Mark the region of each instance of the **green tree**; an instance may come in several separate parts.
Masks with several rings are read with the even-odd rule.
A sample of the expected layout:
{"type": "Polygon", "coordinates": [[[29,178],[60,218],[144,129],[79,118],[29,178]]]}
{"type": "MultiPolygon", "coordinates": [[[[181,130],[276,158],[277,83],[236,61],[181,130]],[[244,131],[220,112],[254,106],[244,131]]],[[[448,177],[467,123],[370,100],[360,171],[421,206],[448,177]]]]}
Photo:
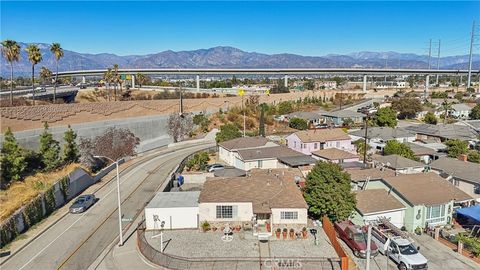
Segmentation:
{"type": "Polygon", "coordinates": [[[67,130],[64,134],[64,140],[65,142],[63,150],[63,156],[62,158],[64,163],[71,163],[78,162],[78,161],[80,157],[79,150],[76,141],[75,141],[77,136],[76,131],[75,133],[69,124],[67,130]]]}
{"type": "Polygon", "coordinates": [[[345,118],[343,121],[342,125],[346,127],[350,127],[353,126],[354,122],[351,118],[345,118]]]}
{"type": "Polygon", "coordinates": [[[21,177],[27,168],[27,163],[23,154],[23,150],[18,144],[13,134],[9,127],[4,135],[4,138],[2,146],[0,159],[1,163],[1,185],[0,185],[2,189],[8,185],[12,181],[18,181],[21,177]]]}
{"type": "Polygon", "coordinates": [[[198,170],[202,171],[205,170],[209,160],[210,160],[210,158],[208,154],[208,152],[202,151],[204,152],[196,153],[191,159],[190,158],[186,164],[187,170],[198,170]]]}
{"type": "Polygon", "coordinates": [[[32,65],[32,89],[33,93],[32,94],[33,100],[33,104],[35,104],[35,88],[34,83],[35,79],[35,65],[42,61],[42,55],[40,50],[38,46],[34,44],[29,44],[25,50],[28,54],[28,58],[32,65]]]}
{"type": "Polygon", "coordinates": [[[289,120],[289,127],[299,130],[306,130],[308,128],[308,124],[306,120],[299,118],[294,117],[289,120]]]}
{"type": "Polygon", "coordinates": [[[471,119],[478,120],[480,119],[480,104],[478,104],[473,108],[472,109],[469,116],[470,116],[471,119]]]}
{"type": "Polygon", "coordinates": [[[475,89],[472,87],[468,87],[466,90],[466,92],[471,94],[475,93],[475,89]]]}
{"type": "Polygon", "coordinates": [[[46,170],[50,170],[56,168],[59,164],[59,155],[60,151],[59,142],[53,139],[53,135],[49,131],[49,127],[47,121],[44,124],[44,132],[40,136],[40,150],[39,152],[42,158],[42,161],[44,165],[46,170]]]}
{"type": "Polygon", "coordinates": [[[426,123],[436,125],[437,123],[437,118],[433,112],[427,112],[427,113],[424,118],[423,121],[426,123]]]}
{"type": "Polygon", "coordinates": [[[208,132],[208,127],[210,123],[210,120],[203,114],[198,114],[193,117],[193,123],[201,128],[203,132],[208,132]]]}
{"type": "Polygon", "coordinates": [[[242,133],[240,131],[237,126],[231,123],[228,123],[220,127],[220,131],[216,134],[216,141],[217,143],[230,140],[241,137],[242,133]]]}
{"type": "Polygon", "coordinates": [[[409,146],[403,143],[401,143],[396,140],[391,140],[386,143],[386,144],[384,148],[384,154],[386,155],[390,155],[395,154],[409,159],[416,160],[420,160],[416,157],[415,157],[414,153],[409,146]]]}
{"type": "Polygon", "coordinates": [[[445,124],[447,120],[447,118],[449,114],[449,112],[453,110],[452,103],[448,102],[446,98],[442,103],[441,106],[442,110],[444,111],[443,116],[444,114],[444,119],[443,123],[445,124]]]}
{"type": "Polygon", "coordinates": [[[475,150],[471,150],[468,154],[468,161],[476,163],[480,163],[480,152],[475,150]]]}
{"type": "Polygon", "coordinates": [[[1,42],[2,48],[1,50],[2,54],[7,61],[10,65],[10,105],[13,105],[13,90],[14,86],[13,73],[13,62],[18,62],[20,59],[20,46],[16,41],[10,40],[5,40],[1,42]]]}
{"type": "Polygon", "coordinates": [[[320,218],[327,215],[329,219],[333,221],[339,221],[347,219],[352,213],[356,204],[355,197],[351,190],[351,179],[349,174],[343,171],[341,167],[337,164],[319,161],[307,176],[305,186],[303,189],[305,199],[308,205],[308,210],[311,215],[316,218],[320,218]]]}
{"type": "Polygon", "coordinates": [[[469,153],[468,152],[468,143],[465,141],[457,139],[452,139],[454,140],[449,140],[445,142],[445,144],[447,147],[447,154],[449,157],[456,158],[460,155],[469,153]]]}
{"type": "Polygon", "coordinates": [[[64,56],[64,52],[59,43],[52,43],[50,50],[55,57],[56,63],[56,70],[54,88],[53,97],[53,101],[55,104],[56,100],[56,91],[58,80],[58,72],[59,60],[64,56]]]}
{"type": "Polygon", "coordinates": [[[379,108],[375,113],[373,117],[373,121],[374,125],[382,127],[386,127],[385,126],[394,128],[397,124],[397,114],[395,110],[394,110],[390,107],[386,107],[384,108],[379,108]]]}
{"type": "MultiPolygon", "coordinates": [[[[359,139],[355,141],[352,143],[356,146],[356,150],[359,155],[360,155],[362,159],[365,153],[365,140],[363,139],[359,139]]],[[[368,144],[367,143],[366,151],[368,152],[371,148],[372,147],[368,144]]]]}
{"type": "Polygon", "coordinates": [[[398,118],[400,119],[411,118],[409,119],[415,118],[416,114],[421,111],[423,110],[420,100],[416,98],[406,97],[404,98],[395,99],[392,103],[392,109],[398,112],[398,118]]]}
{"type": "Polygon", "coordinates": [[[43,84],[47,84],[48,80],[52,77],[52,73],[49,69],[45,67],[41,67],[39,75],[40,77],[40,79],[43,84]]]}
{"type": "Polygon", "coordinates": [[[263,137],[265,137],[266,134],[265,129],[265,110],[268,109],[268,105],[265,104],[265,103],[261,103],[259,107],[260,107],[260,111],[259,128],[259,135],[263,137]]]}
{"type": "Polygon", "coordinates": [[[287,101],[283,101],[278,104],[278,108],[277,110],[278,114],[285,115],[283,114],[288,114],[293,112],[293,107],[291,102],[287,101]]]}

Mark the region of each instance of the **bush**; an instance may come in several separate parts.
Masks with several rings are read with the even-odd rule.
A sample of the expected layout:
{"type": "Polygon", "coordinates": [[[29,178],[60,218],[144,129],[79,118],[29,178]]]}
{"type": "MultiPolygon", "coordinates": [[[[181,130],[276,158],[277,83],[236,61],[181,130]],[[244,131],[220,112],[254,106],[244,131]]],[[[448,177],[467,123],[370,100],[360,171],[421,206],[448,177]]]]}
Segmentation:
{"type": "Polygon", "coordinates": [[[239,129],[235,124],[229,123],[220,127],[220,131],[216,134],[216,141],[217,143],[230,140],[241,137],[243,135],[242,134],[239,129]]]}
{"type": "Polygon", "coordinates": [[[186,165],[188,171],[192,170],[198,170],[202,171],[205,170],[209,160],[210,160],[209,154],[208,153],[204,151],[204,152],[197,153],[192,157],[194,158],[189,159],[186,165]]]}
{"type": "Polygon", "coordinates": [[[280,102],[278,106],[277,112],[282,115],[292,113],[293,111],[293,107],[291,102],[289,101],[282,101],[284,102],[280,102]]]}
{"type": "Polygon", "coordinates": [[[1,188],[4,189],[12,181],[18,181],[27,170],[27,162],[23,154],[23,150],[18,144],[13,134],[9,127],[5,134],[0,156],[1,170],[1,188]]]}
{"type": "Polygon", "coordinates": [[[427,112],[427,113],[424,118],[423,121],[428,124],[431,124],[436,125],[437,123],[437,118],[434,113],[430,112],[427,112]]]}
{"type": "Polygon", "coordinates": [[[308,124],[306,120],[299,118],[293,117],[295,118],[291,118],[289,122],[289,127],[299,130],[306,130],[308,128],[308,124]]]}

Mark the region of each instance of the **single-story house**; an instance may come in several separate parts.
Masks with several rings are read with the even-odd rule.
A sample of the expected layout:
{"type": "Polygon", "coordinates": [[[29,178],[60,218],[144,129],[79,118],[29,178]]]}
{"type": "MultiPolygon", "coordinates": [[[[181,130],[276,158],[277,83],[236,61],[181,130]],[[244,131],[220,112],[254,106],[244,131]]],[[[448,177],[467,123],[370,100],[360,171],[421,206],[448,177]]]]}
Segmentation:
{"type": "Polygon", "coordinates": [[[359,124],[363,122],[366,115],[352,110],[345,109],[343,110],[336,111],[326,112],[321,115],[323,116],[325,121],[329,122],[330,121],[337,126],[339,126],[343,125],[343,124],[346,119],[350,119],[352,120],[354,124],[359,124]]]}
{"type": "Polygon", "coordinates": [[[284,121],[290,121],[290,119],[295,118],[299,118],[307,121],[308,124],[315,125],[320,124],[323,118],[319,113],[313,112],[294,112],[289,114],[284,117],[284,121]]]}
{"type": "Polygon", "coordinates": [[[387,170],[385,169],[381,170],[376,168],[368,168],[364,169],[346,169],[346,172],[350,174],[352,190],[358,190],[364,188],[365,185],[367,181],[374,180],[379,180],[384,178],[387,177],[395,176],[395,172],[391,170],[387,170]]]}
{"type": "Polygon", "coordinates": [[[469,118],[470,113],[472,109],[470,106],[464,103],[459,103],[461,104],[453,104],[452,106],[452,110],[448,113],[452,116],[456,118],[460,118],[465,119],[469,118]]]}
{"type": "Polygon", "coordinates": [[[425,169],[426,165],[417,161],[413,160],[394,154],[395,155],[385,155],[387,156],[375,155],[373,157],[373,162],[375,167],[380,168],[387,168],[393,170],[397,174],[409,174],[422,173],[425,169]]]}
{"type": "MultiPolygon", "coordinates": [[[[374,149],[382,151],[385,146],[386,142],[392,140],[396,140],[402,143],[411,142],[415,141],[415,133],[410,131],[403,128],[379,127],[369,127],[367,130],[367,141],[370,146],[374,149]]],[[[352,139],[352,141],[356,141],[360,139],[364,140],[365,136],[365,129],[362,129],[354,131],[348,133],[352,139]]]]}
{"type": "Polygon", "coordinates": [[[355,153],[350,152],[342,150],[335,148],[329,148],[327,149],[319,150],[312,152],[312,157],[318,160],[324,161],[328,161],[333,163],[337,163],[352,162],[359,161],[359,156],[355,153]]]}
{"type": "Polygon", "coordinates": [[[270,147],[278,145],[274,143],[261,136],[255,137],[243,137],[234,139],[227,141],[221,142],[218,144],[219,152],[219,159],[227,164],[231,166],[235,166],[235,161],[238,156],[238,151],[245,149],[252,149],[264,147],[270,147]]]}
{"type": "Polygon", "coordinates": [[[428,164],[433,160],[438,159],[438,157],[442,154],[440,154],[435,150],[431,148],[422,145],[422,143],[414,142],[409,142],[405,144],[410,147],[410,149],[414,152],[414,156],[420,159],[423,163],[428,164]]]}
{"type": "Polygon", "coordinates": [[[249,149],[238,150],[238,155],[235,156],[234,166],[239,169],[247,171],[255,168],[266,169],[283,168],[288,167],[277,159],[283,157],[306,156],[303,154],[298,152],[284,146],[274,146],[272,147],[265,147],[249,149]]]}
{"type": "Polygon", "coordinates": [[[200,222],[207,221],[212,226],[219,228],[227,225],[232,226],[245,226],[262,227],[267,221],[271,224],[272,231],[278,228],[292,228],[300,230],[307,225],[307,205],[300,190],[292,179],[287,179],[281,174],[271,174],[258,176],[252,175],[247,177],[233,178],[211,178],[206,181],[199,197],[199,218],[200,222]]]}
{"type": "Polygon", "coordinates": [[[384,188],[406,207],[405,214],[404,225],[408,231],[413,232],[417,227],[422,229],[428,226],[442,226],[451,223],[454,202],[462,202],[474,199],[464,192],[447,182],[436,173],[426,173],[386,177],[380,180],[369,181],[366,186],[366,189],[373,189],[384,188]]]}
{"type": "Polygon", "coordinates": [[[286,137],[285,140],[287,147],[289,148],[307,155],[311,155],[312,152],[319,150],[331,148],[335,148],[344,150],[349,151],[353,151],[355,146],[351,144],[351,139],[342,129],[336,128],[331,129],[321,129],[305,130],[296,132],[286,137]]]}
{"type": "Polygon", "coordinates": [[[476,141],[479,133],[469,126],[450,124],[430,125],[432,124],[421,124],[419,125],[415,125],[404,127],[408,130],[416,133],[416,140],[428,142],[434,141],[439,142],[443,142],[450,139],[457,139],[467,141],[476,141]]]}
{"type": "Polygon", "coordinates": [[[200,191],[186,191],[182,192],[158,192],[145,208],[146,230],[160,230],[163,222],[165,229],[177,229],[198,228],[199,224],[198,222],[199,210],[198,200],[200,195],[200,191]]]}
{"type": "Polygon", "coordinates": [[[356,200],[357,202],[355,207],[355,211],[352,218],[352,222],[358,225],[364,225],[366,221],[375,221],[381,218],[385,218],[400,229],[404,225],[405,213],[406,207],[397,199],[392,195],[387,192],[387,190],[381,188],[379,189],[373,189],[359,190],[355,192],[356,200]]]}
{"type": "MultiPolygon", "coordinates": [[[[283,167],[296,168],[300,167],[301,166],[314,165],[317,161],[317,159],[307,155],[299,155],[295,156],[288,156],[278,157],[277,159],[280,163],[284,165],[283,167]]],[[[282,167],[280,164],[279,167],[282,167]]]]}
{"type": "Polygon", "coordinates": [[[480,202],[480,164],[446,157],[443,157],[439,159],[434,161],[430,164],[431,169],[447,179],[455,186],[461,190],[474,198],[478,202],[480,202]]]}

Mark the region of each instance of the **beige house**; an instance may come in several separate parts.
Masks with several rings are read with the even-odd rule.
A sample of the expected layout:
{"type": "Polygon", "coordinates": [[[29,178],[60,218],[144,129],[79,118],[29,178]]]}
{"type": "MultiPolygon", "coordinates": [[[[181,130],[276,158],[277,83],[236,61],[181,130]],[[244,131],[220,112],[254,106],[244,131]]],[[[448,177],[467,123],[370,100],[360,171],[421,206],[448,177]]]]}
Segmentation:
{"type": "Polygon", "coordinates": [[[288,166],[284,163],[279,161],[278,158],[289,157],[309,157],[305,155],[297,152],[284,146],[274,146],[272,147],[265,147],[249,149],[245,149],[239,150],[235,156],[235,161],[233,165],[237,168],[246,171],[257,168],[262,169],[267,169],[284,168],[288,166]]]}
{"type": "Polygon", "coordinates": [[[366,190],[359,190],[355,192],[357,202],[356,209],[352,218],[352,222],[359,225],[364,225],[368,221],[375,221],[381,218],[385,218],[400,229],[404,224],[405,213],[406,207],[398,200],[384,189],[368,189],[366,190]]]}
{"type": "Polygon", "coordinates": [[[426,165],[422,163],[394,154],[395,155],[389,155],[383,156],[379,155],[375,155],[372,157],[373,161],[375,167],[379,168],[392,169],[395,173],[400,174],[411,174],[422,173],[425,169],[426,165]]]}
{"type": "Polygon", "coordinates": [[[243,137],[230,140],[219,143],[219,159],[227,164],[231,166],[235,166],[235,161],[238,156],[238,150],[253,149],[265,147],[279,146],[263,137],[258,136],[256,137],[243,137]]]}
{"type": "Polygon", "coordinates": [[[350,162],[359,161],[359,156],[356,154],[343,150],[342,150],[335,148],[328,148],[330,149],[325,149],[319,150],[312,152],[312,157],[319,160],[324,161],[328,161],[334,163],[339,163],[350,162]]]}

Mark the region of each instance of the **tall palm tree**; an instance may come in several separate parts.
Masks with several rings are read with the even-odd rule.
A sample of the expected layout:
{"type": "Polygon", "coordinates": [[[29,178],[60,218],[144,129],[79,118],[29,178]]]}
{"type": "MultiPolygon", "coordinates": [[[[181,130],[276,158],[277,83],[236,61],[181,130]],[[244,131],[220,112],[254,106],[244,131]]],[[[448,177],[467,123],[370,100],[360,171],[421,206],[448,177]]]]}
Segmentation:
{"type": "Polygon", "coordinates": [[[56,69],[55,80],[53,97],[53,101],[55,104],[56,98],[56,90],[58,78],[58,65],[59,61],[64,55],[63,49],[62,49],[60,44],[58,43],[52,43],[50,50],[54,55],[56,60],[56,69]]]}
{"type": "Polygon", "coordinates": [[[42,61],[42,55],[40,50],[38,46],[34,44],[29,44],[25,50],[27,52],[30,63],[31,61],[32,67],[32,81],[33,101],[33,105],[35,105],[35,99],[34,74],[35,65],[42,61]]]}
{"type": "Polygon", "coordinates": [[[114,64],[113,67],[113,73],[114,91],[114,99],[116,102],[117,98],[117,86],[120,81],[120,75],[118,73],[118,64],[114,64]]]}
{"type": "Polygon", "coordinates": [[[447,117],[449,113],[449,112],[453,110],[452,103],[449,103],[446,98],[441,105],[441,107],[444,112],[444,119],[443,123],[446,124],[447,117]]]}
{"type": "Polygon", "coordinates": [[[5,40],[1,42],[2,48],[1,50],[4,57],[10,64],[11,73],[10,76],[10,82],[11,86],[10,91],[10,104],[13,105],[13,90],[14,86],[13,77],[13,62],[18,62],[20,58],[20,46],[16,41],[10,40],[5,40]]]}
{"type": "Polygon", "coordinates": [[[109,86],[110,88],[110,83],[112,82],[113,72],[112,74],[112,69],[110,68],[109,67],[105,73],[104,74],[104,78],[106,83],[108,94],[109,100],[110,102],[110,91],[109,86]]]}
{"type": "Polygon", "coordinates": [[[42,82],[45,85],[49,78],[50,79],[52,77],[52,73],[49,69],[45,67],[41,67],[39,75],[42,82]]]}

